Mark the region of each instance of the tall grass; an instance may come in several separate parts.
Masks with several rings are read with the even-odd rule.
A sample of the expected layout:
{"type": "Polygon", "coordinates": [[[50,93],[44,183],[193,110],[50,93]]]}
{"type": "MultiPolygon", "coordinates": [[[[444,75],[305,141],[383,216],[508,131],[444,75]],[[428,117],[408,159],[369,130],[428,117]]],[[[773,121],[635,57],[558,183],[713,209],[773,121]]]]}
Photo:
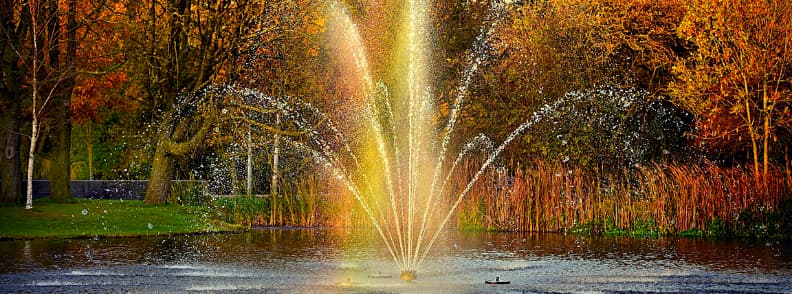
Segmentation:
{"type": "Polygon", "coordinates": [[[219,217],[229,222],[249,226],[264,226],[273,224],[277,226],[299,226],[303,227],[316,226],[336,226],[345,224],[346,214],[338,214],[345,211],[343,207],[349,205],[342,195],[330,192],[331,189],[315,176],[309,176],[286,182],[280,187],[277,201],[272,202],[272,196],[265,197],[253,196],[218,197],[211,201],[211,205],[220,213],[219,217]],[[272,204],[277,202],[276,213],[272,214],[273,209],[272,204]],[[274,221],[270,219],[274,214],[276,219],[274,221]]]}
{"type": "Polygon", "coordinates": [[[227,222],[238,224],[248,227],[265,225],[269,223],[268,219],[270,208],[270,201],[261,197],[253,196],[238,196],[236,197],[219,197],[212,200],[211,206],[213,206],[217,214],[217,216],[227,222]]]}
{"type": "MultiPolygon", "coordinates": [[[[705,230],[714,223],[721,223],[728,229],[735,231],[744,230],[747,222],[767,221],[769,216],[777,212],[780,202],[792,194],[785,171],[776,168],[771,171],[766,185],[755,182],[755,178],[750,171],[740,168],[723,168],[709,162],[699,166],[654,164],[624,171],[620,174],[608,174],[597,171],[586,171],[558,163],[535,161],[531,166],[517,171],[508,176],[493,171],[479,182],[460,208],[458,214],[458,225],[463,228],[474,226],[492,230],[515,231],[564,231],[580,225],[589,225],[591,230],[617,229],[626,230],[651,223],[662,233],[678,233],[691,230],[705,230]]],[[[468,164],[455,177],[455,189],[459,190],[476,170],[478,164],[468,164]]]]}
{"type": "Polygon", "coordinates": [[[280,202],[282,206],[280,210],[286,213],[280,213],[283,217],[280,221],[281,224],[286,224],[298,226],[314,226],[319,225],[319,212],[323,203],[320,192],[320,183],[315,176],[308,176],[299,181],[286,183],[282,186],[283,200],[280,202]]]}

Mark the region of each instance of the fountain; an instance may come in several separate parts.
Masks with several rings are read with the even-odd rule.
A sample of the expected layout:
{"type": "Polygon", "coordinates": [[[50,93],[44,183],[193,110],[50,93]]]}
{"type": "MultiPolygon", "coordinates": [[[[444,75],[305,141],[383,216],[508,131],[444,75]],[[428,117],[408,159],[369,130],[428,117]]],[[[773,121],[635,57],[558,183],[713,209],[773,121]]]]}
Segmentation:
{"type": "Polygon", "coordinates": [[[486,59],[487,42],[506,4],[496,1],[491,4],[488,27],[482,29],[469,54],[466,68],[462,75],[448,119],[442,132],[437,132],[432,122],[435,115],[431,91],[428,86],[428,34],[427,3],[422,0],[409,0],[405,7],[401,46],[395,49],[402,59],[397,62],[404,74],[393,88],[403,89],[393,96],[384,83],[375,83],[369,67],[365,49],[356,25],[341,4],[330,4],[330,31],[335,45],[348,55],[337,57],[350,59],[353,64],[345,77],[356,82],[362,97],[358,97],[363,110],[364,130],[356,136],[366,139],[356,142],[347,142],[339,131],[333,135],[344,145],[343,152],[338,152],[320,143],[313,153],[346,187],[360,204],[401,272],[400,278],[405,281],[416,280],[418,267],[425,259],[457,207],[479,177],[506,145],[528,126],[530,121],[518,128],[499,148],[494,150],[464,190],[450,200],[445,189],[452,171],[476,142],[485,141],[477,136],[459,154],[448,171],[445,162],[450,139],[456,125],[456,121],[473,75],[482,61],[486,59]]]}
{"type": "Polygon", "coordinates": [[[493,0],[484,26],[480,30],[467,57],[467,64],[458,83],[447,121],[440,132],[432,122],[436,115],[428,82],[428,60],[427,3],[423,0],[409,0],[404,8],[403,47],[397,56],[404,56],[397,64],[404,65],[403,75],[393,87],[403,90],[392,96],[389,86],[382,82],[375,82],[370,70],[365,48],[357,27],[343,5],[336,3],[329,4],[329,34],[341,60],[352,63],[342,77],[356,85],[358,97],[350,97],[362,110],[361,122],[355,137],[362,139],[349,141],[345,131],[341,131],[331,118],[314,109],[325,120],[324,129],[331,134],[320,135],[318,130],[313,131],[308,144],[288,142],[308,153],[342,183],[360,205],[399,269],[402,281],[414,281],[418,276],[418,269],[425,260],[457,208],[479,178],[510,142],[539,120],[552,114],[561,104],[574,97],[565,97],[542,107],[533,113],[495,148],[485,135],[476,136],[463,146],[450,166],[446,166],[448,146],[472,79],[480,64],[487,59],[488,42],[508,4],[497,0],[493,0]],[[452,193],[446,189],[455,169],[471,151],[479,147],[489,152],[485,161],[461,191],[452,193]]]}
{"type": "Polygon", "coordinates": [[[404,6],[403,43],[395,49],[402,59],[395,63],[406,68],[399,69],[405,74],[393,85],[388,86],[381,82],[377,83],[371,73],[360,33],[343,5],[335,3],[329,6],[329,26],[333,44],[345,55],[336,57],[347,60],[350,65],[343,78],[355,83],[360,97],[354,97],[362,108],[362,126],[355,136],[362,140],[350,142],[328,119],[329,129],[333,130],[333,145],[314,136],[309,152],[345,186],[359,203],[399,269],[401,280],[410,281],[417,279],[417,272],[458,206],[482,174],[509,143],[535,122],[556,108],[560,100],[534,113],[495,149],[484,135],[474,138],[463,147],[449,168],[446,162],[450,139],[454,131],[457,119],[473,75],[486,58],[489,38],[498,23],[507,4],[497,1],[492,2],[487,20],[473,44],[444,128],[440,131],[431,123],[436,116],[431,91],[428,86],[428,60],[427,4],[422,0],[411,0],[404,6]],[[490,146],[489,156],[462,191],[452,195],[446,188],[452,173],[469,151],[480,146],[490,146]],[[391,95],[390,87],[402,89],[391,95]]]}

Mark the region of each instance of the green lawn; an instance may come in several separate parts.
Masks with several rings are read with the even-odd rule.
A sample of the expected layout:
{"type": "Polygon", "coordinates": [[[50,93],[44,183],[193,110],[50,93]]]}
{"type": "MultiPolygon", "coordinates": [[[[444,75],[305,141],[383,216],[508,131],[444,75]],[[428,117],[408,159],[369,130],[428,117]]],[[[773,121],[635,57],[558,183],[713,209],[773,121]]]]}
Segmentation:
{"type": "Polygon", "coordinates": [[[147,206],[137,200],[104,200],[74,199],[73,203],[56,203],[46,199],[34,201],[34,208],[29,211],[24,209],[23,205],[0,205],[0,238],[41,238],[54,237],[63,238],[105,236],[131,236],[229,231],[238,230],[238,226],[226,223],[213,216],[211,208],[173,205],[147,206]]]}

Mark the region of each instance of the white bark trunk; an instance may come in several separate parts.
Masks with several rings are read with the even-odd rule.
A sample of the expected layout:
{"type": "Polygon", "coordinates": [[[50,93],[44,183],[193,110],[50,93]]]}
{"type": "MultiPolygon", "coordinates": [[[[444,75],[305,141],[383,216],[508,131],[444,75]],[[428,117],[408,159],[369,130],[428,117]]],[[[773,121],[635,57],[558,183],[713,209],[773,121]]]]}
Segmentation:
{"type": "MultiPolygon", "coordinates": [[[[32,133],[29,154],[27,170],[27,180],[26,203],[25,208],[29,210],[33,208],[33,202],[32,204],[33,196],[33,172],[35,149],[37,138],[37,131],[38,127],[37,118],[34,114],[32,125],[32,133]]],[[[36,92],[34,87],[34,93],[36,92]]]]}
{"type": "Polygon", "coordinates": [[[252,170],[252,144],[251,131],[249,127],[248,131],[247,150],[247,183],[246,192],[248,196],[252,196],[253,187],[252,170]]]}
{"type": "MultiPolygon", "coordinates": [[[[278,204],[277,200],[278,188],[278,171],[279,149],[279,137],[280,135],[276,133],[274,136],[274,148],[273,152],[272,173],[272,179],[270,189],[270,195],[272,202],[272,210],[270,222],[270,225],[275,225],[278,218],[278,204]]],[[[280,114],[276,114],[276,127],[279,127],[280,121],[280,114]]]]}
{"type": "MultiPolygon", "coordinates": [[[[272,178],[271,197],[275,197],[278,191],[278,177],[279,171],[278,167],[279,161],[279,141],[280,135],[276,133],[274,136],[274,149],[273,153],[272,174],[272,178]]],[[[276,125],[279,126],[280,122],[280,116],[278,113],[276,116],[276,125]]]]}
{"type": "Polygon", "coordinates": [[[27,181],[26,202],[25,209],[29,210],[33,208],[32,197],[33,199],[33,184],[32,180],[33,176],[34,156],[38,132],[38,113],[37,109],[38,87],[38,81],[37,77],[38,71],[38,45],[37,40],[38,36],[37,27],[38,23],[36,22],[37,18],[36,14],[38,6],[37,2],[31,1],[29,5],[32,23],[32,48],[33,52],[32,65],[32,81],[31,85],[32,91],[32,127],[29,152],[27,171],[27,181]]]}

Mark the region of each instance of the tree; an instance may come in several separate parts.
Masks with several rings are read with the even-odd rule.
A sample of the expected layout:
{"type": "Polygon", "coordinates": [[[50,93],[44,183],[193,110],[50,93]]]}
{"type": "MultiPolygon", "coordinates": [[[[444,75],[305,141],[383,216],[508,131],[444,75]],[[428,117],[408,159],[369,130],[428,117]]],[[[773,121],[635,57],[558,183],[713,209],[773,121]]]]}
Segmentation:
{"type": "MultiPolygon", "coordinates": [[[[73,74],[70,55],[74,55],[74,35],[68,29],[76,23],[74,19],[74,1],[68,1],[68,23],[65,28],[61,26],[61,15],[58,1],[47,1],[33,0],[27,2],[27,6],[21,6],[20,15],[29,18],[30,24],[26,33],[27,37],[20,47],[13,48],[18,58],[25,66],[29,76],[29,81],[31,108],[31,130],[27,169],[27,176],[26,209],[32,209],[32,179],[37,145],[40,133],[43,114],[47,111],[51,112],[56,136],[55,145],[66,144],[65,159],[62,154],[56,153],[55,163],[65,160],[68,165],[68,155],[69,125],[68,118],[68,96],[71,89],[71,81],[73,74]],[[54,103],[66,105],[57,105],[51,109],[48,104],[54,103]],[[64,134],[66,142],[62,141],[64,134]],[[67,57],[63,58],[64,53],[67,57]]],[[[59,200],[64,200],[69,197],[68,192],[68,166],[65,181],[65,194],[56,191],[63,191],[55,185],[63,185],[62,173],[57,175],[53,176],[52,198],[59,200]]],[[[56,170],[59,165],[55,164],[56,170]]]]}
{"type": "Polygon", "coordinates": [[[213,83],[222,81],[221,71],[228,70],[229,61],[243,36],[244,28],[252,25],[253,1],[218,1],[212,4],[195,2],[187,0],[152,0],[130,5],[129,16],[135,24],[143,27],[139,34],[134,36],[127,50],[133,54],[132,59],[139,67],[134,69],[143,85],[150,118],[156,122],[153,133],[155,148],[150,177],[145,198],[147,204],[166,204],[170,189],[170,182],[175,173],[175,162],[178,157],[188,155],[195,150],[209,131],[218,112],[213,95],[202,95],[200,91],[213,83]]]}
{"type": "MultiPolygon", "coordinates": [[[[2,4],[10,7],[3,10],[4,36],[8,41],[4,46],[4,72],[8,78],[4,84],[9,102],[4,104],[10,109],[19,109],[16,111],[4,112],[4,118],[11,131],[18,133],[19,123],[23,118],[20,111],[20,105],[25,108],[30,107],[31,131],[31,140],[28,161],[34,163],[36,154],[41,148],[39,142],[42,126],[48,128],[47,151],[52,163],[49,173],[51,181],[51,198],[57,201],[67,201],[71,198],[69,186],[71,162],[70,158],[71,136],[71,99],[76,77],[82,69],[77,60],[84,66],[92,61],[80,47],[84,43],[78,40],[78,33],[84,37],[105,7],[106,1],[80,0],[38,0],[26,2],[6,1],[2,4]]],[[[10,167],[10,163],[3,173],[4,177],[19,174],[19,168],[10,167]]],[[[19,148],[19,143],[8,147],[9,159],[19,148]]],[[[28,163],[28,177],[31,178],[34,165],[28,163]]],[[[9,137],[7,141],[12,145],[15,140],[9,137]]],[[[10,184],[6,187],[12,188],[17,185],[10,184]]]]}
{"type": "Polygon", "coordinates": [[[789,110],[792,97],[792,5],[789,1],[781,0],[757,1],[738,0],[713,1],[692,1],[689,5],[689,12],[679,26],[677,33],[695,45],[696,51],[688,58],[679,61],[674,67],[675,80],[671,85],[674,101],[698,116],[697,124],[703,141],[718,148],[726,146],[749,146],[754,174],[758,183],[760,178],[766,181],[769,168],[772,141],[776,140],[777,128],[790,129],[792,114],[789,110]]]}
{"type": "MultiPolygon", "coordinates": [[[[85,139],[83,152],[80,143],[71,148],[76,160],[82,157],[82,152],[86,153],[85,159],[88,170],[88,178],[92,180],[96,170],[94,162],[94,135],[101,136],[94,129],[102,130],[111,124],[107,119],[117,113],[132,113],[138,106],[137,100],[140,96],[140,89],[133,84],[124,68],[126,60],[125,54],[120,50],[130,33],[117,24],[128,20],[123,16],[127,6],[121,1],[93,0],[78,1],[78,11],[83,22],[76,29],[78,36],[75,61],[76,75],[70,101],[70,122],[73,127],[78,127],[79,136],[85,139]]],[[[108,143],[106,138],[98,144],[103,145],[108,143]]]]}
{"type": "Polygon", "coordinates": [[[669,103],[664,103],[671,65],[680,56],[685,56],[688,43],[675,35],[675,29],[685,12],[683,2],[672,0],[660,1],[640,0],[594,1],[563,0],[559,1],[532,1],[517,5],[505,14],[490,43],[487,62],[483,63],[471,92],[470,104],[463,111],[464,139],[481,132],[499,140],[524,121],[527,116],[543,105],[573,96],[580,101],[564,103],[558,111],[565,114],[563,123],[547,119],[534,125],[532,130],[510,146],[510,154],[516,158],[526,159],[537,156],[562,160],[569,156],[576,164],[618,168],[640,161],[668,158],[667,154],[685,147],[686,142],[682,136],[687,128],[666,128],[672,124],[687,120],[686,113],[669,103]],[[623,152],[625,142],[633,144],[635,155],[623,152]],[[630,103],[622,103],[617,100],[631,99],[641,97],[630,103]],[[595,131],[608,125],[616,129],[595,131]],[[611,92],[610,97],[603,96],[602,91],[611,92]],[[587,95],[585,100],[580,100],[579,95],[587,95]]]}
{"type": "Polygon", "coordinates": [[[62,202],[68,201],[71,197],[70,189],[71,165],[70,151],[71,147],[71,97],[75,82],[76,68],[75,64],[78,43],[77,36],[77,0],[65,0],[65,8],[61,8],[64,3],[56,0],[50,0],[51,9],[55,15],[53,19],[55,23],[53,30],[59,30],[60,37],[54,41],[57,42],[56,49],[50,51],[50,62],[49,66],[59,71],[62,79],[59,83],[52,85],[52,105],[49,111],[52,117],[51,146],[50,155],[53,164],[50,173],[50,199],[62,202]]]}
{"type": "Polygon", "coordinates": [[[184,0],[154,0],[130,4],[129,17],[135,24],[142,24],[144,30],[132,37],[127,50],[136,67],[131,69],[134,73],[133,78],[140,82],[144,91],[143,107],[145,112],[141,121],[154,121],[153,132],[154,150],[150,178],[145,198],[147,204],[166,204],[170,189],[170,182],[176,174],[175,167],[177,160],[187,158],[201,146],[220,118],[223,100],[222,93],[212,89],[222,84],[231,82],[238,76],[240,68],[250,64],[236,62],[244,43],[264,39],[274,42],[281,42],[279,20],[305,12],[299,1],[263,1],[248,0],[240,1],[220,0],[210,4],[196,1],[184,0]]]}

